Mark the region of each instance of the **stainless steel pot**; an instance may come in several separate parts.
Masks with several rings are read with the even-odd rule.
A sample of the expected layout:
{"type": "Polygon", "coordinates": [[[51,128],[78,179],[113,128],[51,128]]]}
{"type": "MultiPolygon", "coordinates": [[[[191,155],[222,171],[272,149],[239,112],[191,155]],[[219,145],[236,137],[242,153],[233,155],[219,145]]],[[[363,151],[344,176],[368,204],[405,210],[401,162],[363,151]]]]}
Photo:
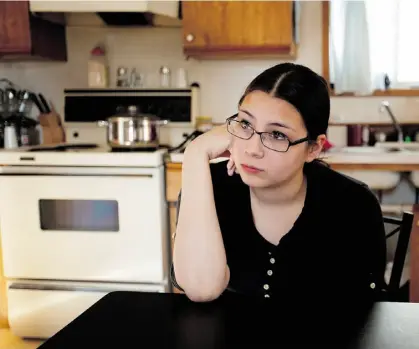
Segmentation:
{"type": "Polygon", "coordinates": [[[126,149],[133,149],[156,148],[159,146],[160,126],[168,124],[168,120],[161,120],[156,116],[148,114],[139,114],[136,106],[129,106],[127,109],[127,113],[121,113],[113,116],[99,123],[100,126],[107,126],[107,143],[111,148],[126,149]]]}

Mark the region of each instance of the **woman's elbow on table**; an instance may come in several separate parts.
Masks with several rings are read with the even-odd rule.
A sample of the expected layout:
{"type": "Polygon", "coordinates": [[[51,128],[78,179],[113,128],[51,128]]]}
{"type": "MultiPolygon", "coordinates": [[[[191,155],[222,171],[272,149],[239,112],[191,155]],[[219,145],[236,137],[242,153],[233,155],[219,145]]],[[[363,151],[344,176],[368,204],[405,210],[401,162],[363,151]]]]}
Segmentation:
{"type": "Polygon", "coordinates": [[[210,282],[201,282],[190,284],[192,285],[184,286],[182,285],[183,290],[186,295],[191,301],[198,302],[209,302],[214,300],[218,298],[226,289],[229,282],[230,276],[230,271],[227,265],[226,268],[223,282],[219,283],[210,282]]]}
{"type": "Polygon", "coordinates": [[[186,296],[192,301],[195,302],[210,302],[218,298],[221,294],[221,292],[210,292],[203,290],[198,290],[200,291],[195,291],[189,292],[191,291],[185,291],[186,296]]]}

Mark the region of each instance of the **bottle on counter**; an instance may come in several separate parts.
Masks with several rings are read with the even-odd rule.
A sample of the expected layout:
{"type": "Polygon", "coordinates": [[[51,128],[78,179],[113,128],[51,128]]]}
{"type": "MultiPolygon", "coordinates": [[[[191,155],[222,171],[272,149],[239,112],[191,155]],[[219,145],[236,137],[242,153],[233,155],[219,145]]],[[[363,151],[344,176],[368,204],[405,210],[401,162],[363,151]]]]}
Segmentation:
{"type": "Polygon", "coordinates": [[[94,88],[101,88],[108,87],[109,83],[108,82],[108,64],[105,50],[102,46],[98,45],[99,46],[94,47],[90,53],[90,58],[88,62],[88,86],[94,88]]]}
{"type": "Polygon", "coordinates": [[[162,66],[160,69],[160,87],[167,88],[169,88],[171,85],[171,73],[170,68],[166,66],[162,66]]]}
{"type": "Polygon", "coordinates": [[[126,67],[121,66],[117,68],[117,73],[116,82],[117,87],[126,87],[129,85],[128,68],[126,67]]]}

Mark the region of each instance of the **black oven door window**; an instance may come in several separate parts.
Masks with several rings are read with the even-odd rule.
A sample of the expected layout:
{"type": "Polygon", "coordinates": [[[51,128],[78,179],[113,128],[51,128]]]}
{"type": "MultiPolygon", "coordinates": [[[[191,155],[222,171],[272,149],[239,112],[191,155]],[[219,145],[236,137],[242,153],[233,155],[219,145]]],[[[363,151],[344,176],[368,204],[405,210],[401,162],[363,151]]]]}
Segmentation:
{"type": "Polygon", "coordinates": [[[79,231],[102,232],[119,232],[119,217],[118,202],[115,200],[90,200],[68,199],[39,199],[40,225],[43,231],[79,231]]]}

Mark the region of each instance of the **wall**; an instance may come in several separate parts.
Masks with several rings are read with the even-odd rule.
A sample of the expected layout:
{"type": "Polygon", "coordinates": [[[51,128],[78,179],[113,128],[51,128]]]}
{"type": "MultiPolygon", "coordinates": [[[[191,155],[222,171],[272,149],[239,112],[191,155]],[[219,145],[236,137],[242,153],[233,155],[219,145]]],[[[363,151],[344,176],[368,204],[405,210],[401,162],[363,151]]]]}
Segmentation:
{"type": "MultiPolygon", "coordinates": [[[[0,77],[6,77],[25,87],[43,92],[55,105],[61,115],[63,111],[63,88],[82,88],[87,86],[87,63],[89,50],[100,41],[104,42],[108,49],[111,72],[111,84],[115,85],[116,70],[118,66],[136,67],[138,71],[145,73],[147,84],[152,86],[158,82],[158,70],[161,65],[169,65],[173,71],[182,66],[188,70],[190,81],[198,81],[201,86],[201,115],[212,116],[215,121],[220,122],[235,112],[238,99],[249,81],[266,68],[278,63],[278,60],[249,60],[209,61],[185,60],[182,50],[182,32],[180,28],[140,28],[134,29],[69,27],[67,31],[69,58],[68,63],[0,63],[0,77]]],[[[322,54],[321,50],[322,38],[322,9],[320,1],[301,1],[300,44],[297,62],[308,66],[318,73],[322,73],[322,54]]],[[[388,116],[379,112],[380,97],[334,97],[331,102],[332,106],[331,119],[345,122],[352,121],[382,121],[389,122],[388,116]]],[[[419,98],[409,97],[389,97],[396,116],[402,121],[419,121],[419,98]]],[[[345,127],[329,127],[329,139],[336,144],[346,144],[345,127]]]]}
{"type": "MultiPolygon", "coordinates": [[[[0,76],[7,77],[23,86],[44,92],[56,105],[61,113],[63,106],[63,89],[69,87],[79,88],[87,86],[87,63],[89,50],[100,41],[104,42],[108,48],[111,71],[111,84],[115,84],[116,68],[121,65],[135,68],[146,74],[147,84],[154,85],[158,82],[158,70],[161,65],[168,65],[174,70],[179,67],[187,68],[191,81],[198,81],[201,85],[202,91],[201,114],[211,116],[217,121],[222,121],[235,111],[237,100],[250,80],[266,68],[280,62],[272,59],[259,60],[199,61],[193,59],[185,60],[182,50],[182,32],[180,28],[138,28],[134,29],[116,28],[102,28],[68,27],[68,41],[69,59],[67,63],[38,62],[34,63],[0,63],[0,76]]],[[[300,34],[301,40],[297,62],[308,66],[318,73],[322,71],[321,34],[322,25],[321,1],[302,1],[301,6],[301,21],[300,34]]],[[[381,97],[332,97],[332,119],[346,121],[369,120],[373,121],[388,120],[387,115],[379,113],[378,108],[381,97]]],[[[398,117],[403,120],[419,120],[419,98],[391,97],[391,101],[398,117]]]]}
{"type": "MultiPolygon", "coordinates": [[[[222,121],[228,116],[235,112],[237,102],[241,93],[252,78],[269,66],[276,64],[277,60],[208,61],[185,60],[182,49],[182,32],[180,28],[142,28],[138,29],[69,27],[67,32],[68,38],[69,61],[65,63],[34,63],[0,64],[0,76],[5,76],[22,85],[42,91],[57,105],[58,109],[62,112],[63,102],[63,95],[62,90],[67,87],[85,87],[87,83],[87,63],[89,51],[98,41],[103,41],[108,48],[111,71],[111,83],[115,84],[116,68],[121,65],[136,67],[138,71],[146,72],[146,81],[153,86],[158,80],[158,70],[161,65],[168,65],[174,70],[179,67],[186,67],[190,76],[190,80],[200,82],[202,89],[202,114],[212,116],[217,121],[222,121]]],[[[321,69],[321,7],[319,2],[303,2],[302,9],[301,45],[297,62],[308,65],[319,73],[321,69]]]]}

